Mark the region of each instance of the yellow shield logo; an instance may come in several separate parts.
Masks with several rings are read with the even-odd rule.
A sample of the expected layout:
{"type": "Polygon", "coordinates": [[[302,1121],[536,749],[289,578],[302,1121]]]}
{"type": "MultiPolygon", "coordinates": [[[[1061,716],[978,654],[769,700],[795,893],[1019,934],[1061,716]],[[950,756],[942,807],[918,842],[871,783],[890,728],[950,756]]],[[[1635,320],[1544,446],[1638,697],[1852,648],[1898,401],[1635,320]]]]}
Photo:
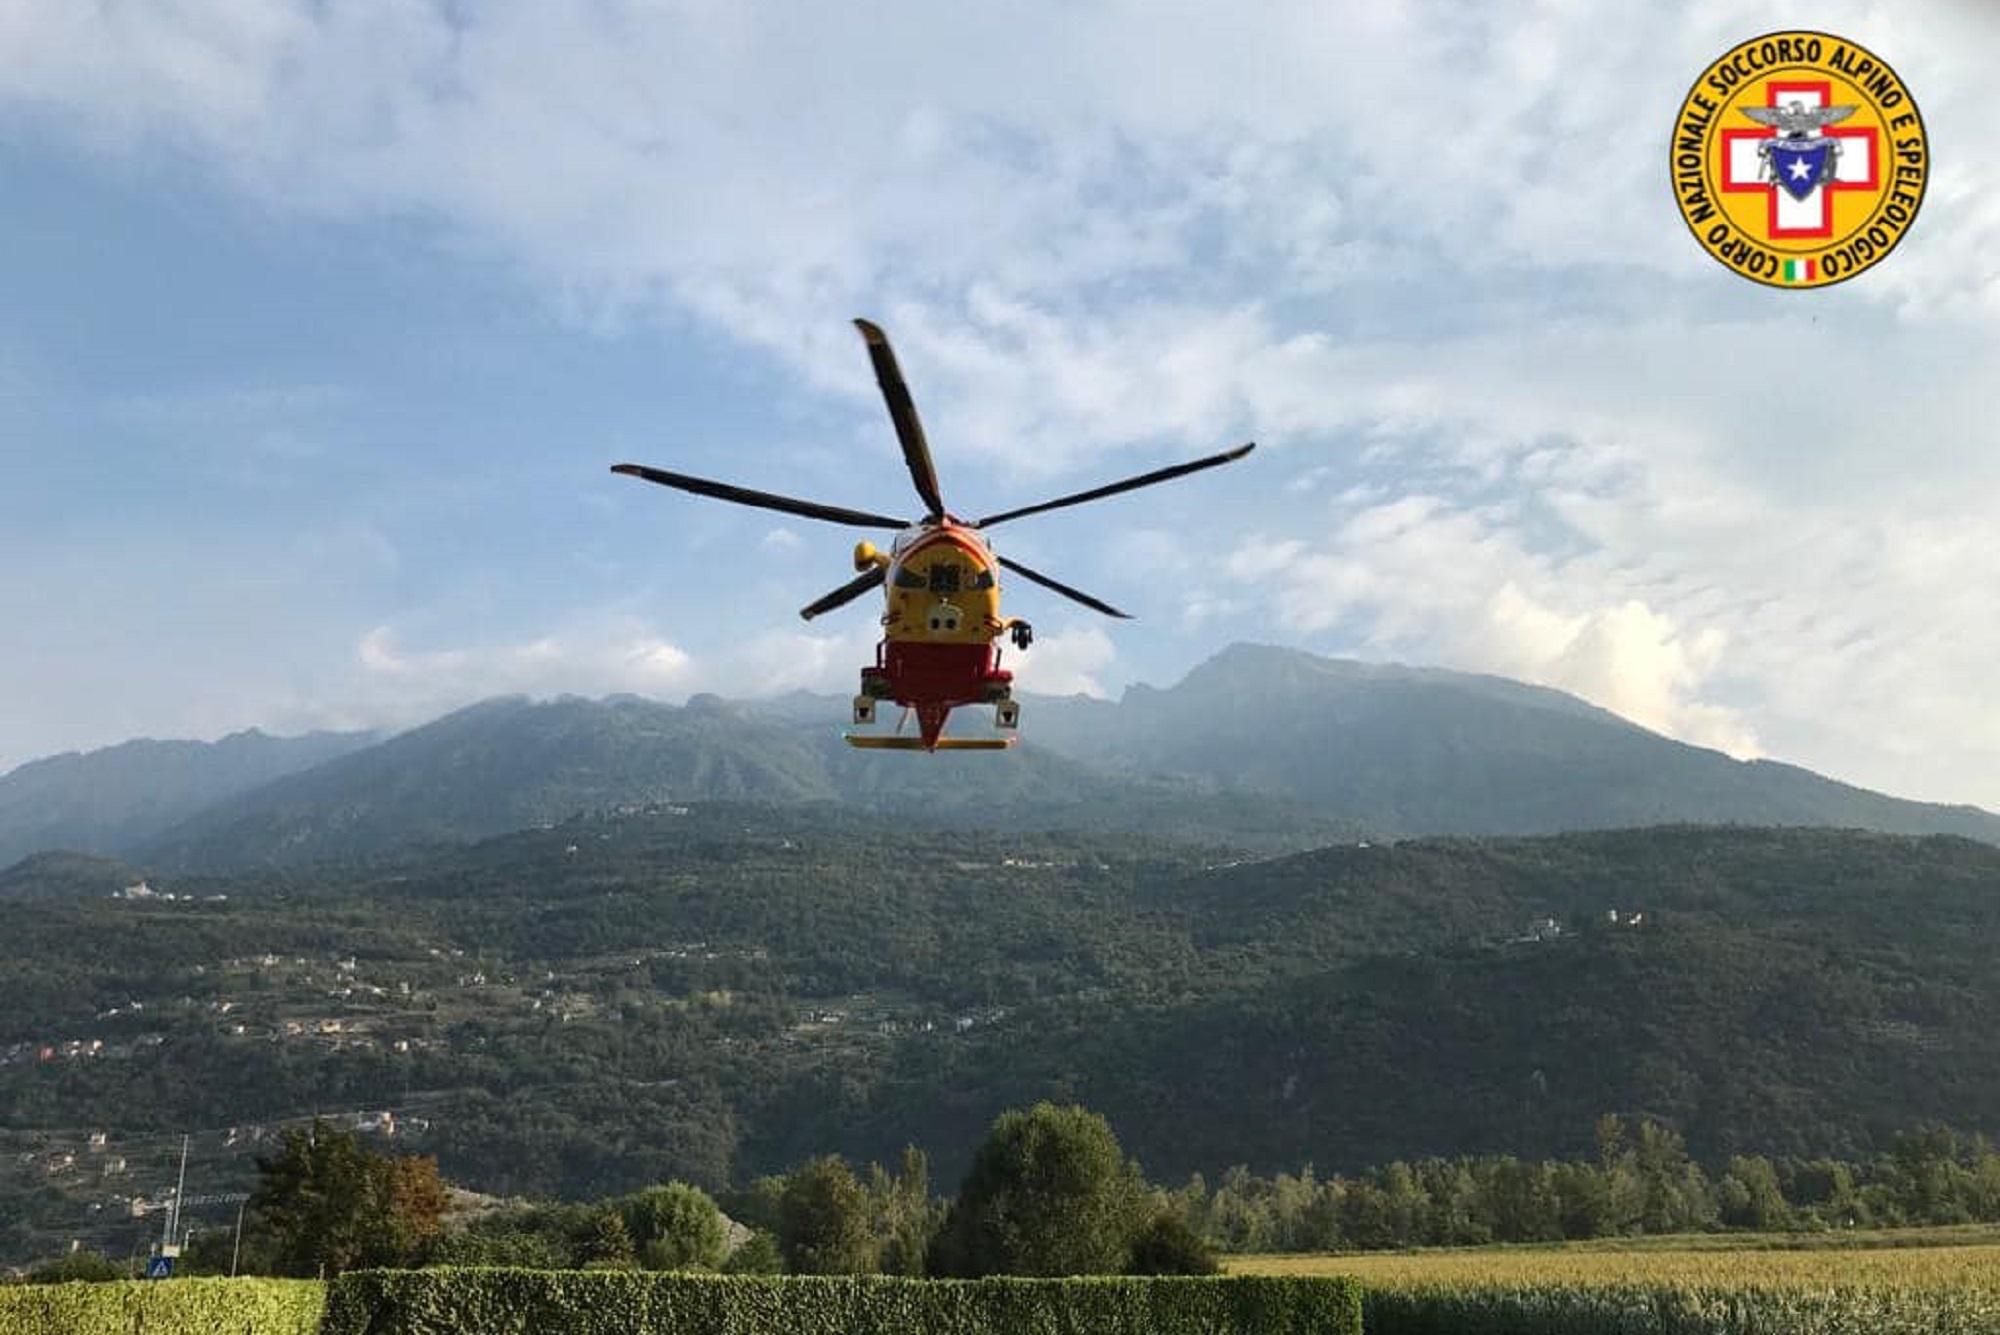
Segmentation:
{"type": "Polygon", "coordinates": [[[1790,30],[1751,38],[1725,53],[1698,76],[1680,110],[1670,150],[1672,182],[1680,212],[1698,242],[1719,261],[1750,280],[1778,287],[1818,287],[1847,280],[1884,259],[1905,236],[1923,200],[1930,162],[1924,126],[1913,95],[1887,63],[1854,42],[1826,33],[1790,30]]]}

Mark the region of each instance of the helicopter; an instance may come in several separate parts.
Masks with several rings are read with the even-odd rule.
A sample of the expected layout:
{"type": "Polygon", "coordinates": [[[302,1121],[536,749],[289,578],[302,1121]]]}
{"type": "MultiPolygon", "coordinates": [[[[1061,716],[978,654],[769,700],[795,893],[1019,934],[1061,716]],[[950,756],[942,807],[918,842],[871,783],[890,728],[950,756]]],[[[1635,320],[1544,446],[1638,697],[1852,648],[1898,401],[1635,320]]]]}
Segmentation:
{"type": "Polygon", "coordinates": [[[1255,443],[1065,496],[967,521],[947,510],[922,425],[888,339],[880,327],[864,319],[856,319],[924,514],[914,521],[773,494],[633,463],[615,464],[610,471],[694,494],[847,526],[895,531],[888,552],[861,541],[852,554],[858,576],[800,609],[806,621],[838,608],[879,587],[885,589],[884,629],[873,666],[863,666],[851,713],[856,726],[874,723],[878,701],[891,701],[904,708],[895,733],[847,733],[844,740],[857,748],[936,751],[1005,749],[1013,744],[1020,713],[997,641],[1003,636],[1024,652],[1034,639],[1030,622],[1000,614],[1000,570],[1008,571],[1107,616],[1129,620],[1128,613],[993,551],[985,531],[1004,522],[1110,497],[1244,458],[1255,443]],[[977,704],[995,706],[994,724],[1004,737],[944,737],[945,721],[955,708],[977,704]],[[900,730],[914,712],[919,735],[906,737],[900,730]]]}

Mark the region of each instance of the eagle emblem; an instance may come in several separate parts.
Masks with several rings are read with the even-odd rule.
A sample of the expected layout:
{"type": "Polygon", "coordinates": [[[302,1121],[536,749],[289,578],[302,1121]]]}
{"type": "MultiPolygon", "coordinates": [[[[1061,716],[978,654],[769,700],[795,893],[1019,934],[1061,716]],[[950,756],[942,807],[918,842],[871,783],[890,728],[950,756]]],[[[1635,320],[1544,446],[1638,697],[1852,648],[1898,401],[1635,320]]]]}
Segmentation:
{"type": "Polygon", "coordinates": [[[1746,118],[1775,130],[1777,135],[1759,144],[1760,177],[1782,188],[1802,202],[1815,190],[1835,178],[1841,148],[1838,140],[1821,134],[1824,126],[1849,118],[1858,108],[1852,105],[1807,106],[1796,99],[1782,106],[1741,106],[1737,108],[1746,118]]]}

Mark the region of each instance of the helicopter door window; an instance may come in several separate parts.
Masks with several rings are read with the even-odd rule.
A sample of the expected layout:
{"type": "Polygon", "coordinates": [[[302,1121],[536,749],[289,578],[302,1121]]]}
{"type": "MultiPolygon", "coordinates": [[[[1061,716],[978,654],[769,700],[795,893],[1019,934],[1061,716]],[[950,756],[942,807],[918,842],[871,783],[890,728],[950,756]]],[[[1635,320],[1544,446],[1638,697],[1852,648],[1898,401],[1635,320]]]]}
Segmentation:
{"type": "Polygon", "coordinates": [[[975,590],[984,590],[993,588],[995,584],[995,579],[993,571],[989,569],[982,569],[973,577],[970,587],[975,590]]]}
{"type": "Polygon", "coordinates": [[[927,581],[924,575],[904,567],[898,567],[894,581],[896,587],[907,589],[922,589],[927,587],[927,581]]]}

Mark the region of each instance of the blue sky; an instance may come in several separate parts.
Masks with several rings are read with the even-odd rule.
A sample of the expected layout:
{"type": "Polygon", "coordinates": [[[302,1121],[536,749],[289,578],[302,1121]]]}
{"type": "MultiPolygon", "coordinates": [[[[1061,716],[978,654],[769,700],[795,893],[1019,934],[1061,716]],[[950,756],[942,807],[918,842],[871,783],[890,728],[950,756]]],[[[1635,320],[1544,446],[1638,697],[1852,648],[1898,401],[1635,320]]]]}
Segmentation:
{"type": "Polygon", "coordinates": [[[852,532],[679,497],[605,472],[626,458],[867,508],[908,509],[907,484],[849,316],[872,315],[895,338],[956,509],[985,511],[1257,438],[1250,461],[1175,486],[1002,530],[1005,551],[1140,614],[1114,626],[1028,588],[1010,594],[1044,637],[1023,668],[1031,688],[1104,692],[1170,679],[1235,638],[1501,673],[1563,687],[1684,740],[1792,760],[1891,792],[2000,806],[1995,425],[2000,418],[2000,172],[1980,149],[2000,115],[1986,60],[2000,32],[1977,5],[1641,5],[1542,4],[847,6],[818,11],[719,3],[312,4],[297,0],[37,5],[0,3],[0,613],[16,631],[1,661],[0,765],[126,737],[409,723],[494,692],[846,690],[874,635],[866,605],[806,627],[794,610],[844,577],[852,532]],[[1857,282],[1815,294],[1773,292],[1735,280],[1695,250],[1672,207],[1662,145],[1686,84],[1732,41],[1790,21],[1850,34],[1893,62],[1922,104],[1938,165],[1923,216],[1897,255],[1857,282]]]}

